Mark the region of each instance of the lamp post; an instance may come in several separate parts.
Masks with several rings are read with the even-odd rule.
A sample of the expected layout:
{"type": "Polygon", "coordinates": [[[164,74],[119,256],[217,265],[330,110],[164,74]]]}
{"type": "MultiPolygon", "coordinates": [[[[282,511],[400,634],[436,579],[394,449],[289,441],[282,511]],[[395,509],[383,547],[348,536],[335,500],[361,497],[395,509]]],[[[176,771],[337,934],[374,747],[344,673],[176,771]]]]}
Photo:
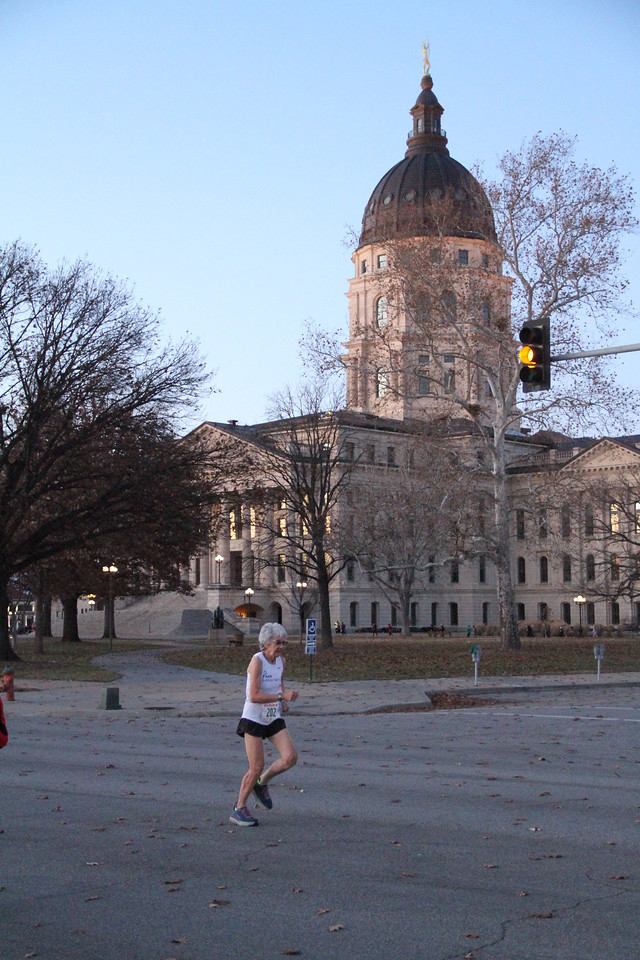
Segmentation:
{"type": "Polygon", "coordinates": [[[299,614],[300,636],[300,644],[303,640],[303,597],[304,591],[308,586],[307,582],[303,581],[296,581],[296,587],[299,591],[299,614]]]}
{"type": "MultiPolygon", "coordinates": [[[[251,604],[251,600],[254,594],[254,590],[250,587],[245,590],[245,595],[247,598],[247,604],[248,616],[250,610],[251,604]]],[[[251,634],[251,625],[250,621],[251,619],[249,616],[249,623],[248,636],[252,635],[251,634]]]]}
{"type": "Polygon", "coordinates": [[[118,571],[118,567],[112,564],[102,566],[102,572],[107,576],[108,584],[108,611],[109,633],[109,639],[110,653],[113,653],[114,616],[113,605],[113,577],[118,571]]]}
{"type": "Polygon", "coordinates": [[[582,618],[583,614],[583,605],[587,602],[586,598],[581,595],[579,595],[574,598],[574,603],[578,606],[579,614],[579,636],[583,636],[583,622],[582,618]]]}
{"type": "Polygon", "coordinates": [[[216,583],[219,585],[221,582],[221,565],[224,559],[222,555],[219,554],[215,556],[214,560],[216,564],[216,583]]]}

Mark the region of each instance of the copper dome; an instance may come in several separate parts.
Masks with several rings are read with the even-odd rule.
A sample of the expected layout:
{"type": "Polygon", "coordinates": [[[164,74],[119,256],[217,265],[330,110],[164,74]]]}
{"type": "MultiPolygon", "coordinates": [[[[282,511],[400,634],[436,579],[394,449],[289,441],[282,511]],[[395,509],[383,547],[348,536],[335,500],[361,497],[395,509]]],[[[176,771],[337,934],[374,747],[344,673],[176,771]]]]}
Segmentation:
{"type": "Polygon", "coordinates": [[[443,110],[432,90],[433,80],[427,75],[422,78],[422,90],[411,113],[415,121],[407,142],[408,147],[405,157],[385,174],[375,188],[366,206],[359,245],[415,236],[449,236],[496,241],[496,236],[492,211],[484,190],[468,170],[448,154],[446,133],[441,128],[440,120],[443,110]]]}

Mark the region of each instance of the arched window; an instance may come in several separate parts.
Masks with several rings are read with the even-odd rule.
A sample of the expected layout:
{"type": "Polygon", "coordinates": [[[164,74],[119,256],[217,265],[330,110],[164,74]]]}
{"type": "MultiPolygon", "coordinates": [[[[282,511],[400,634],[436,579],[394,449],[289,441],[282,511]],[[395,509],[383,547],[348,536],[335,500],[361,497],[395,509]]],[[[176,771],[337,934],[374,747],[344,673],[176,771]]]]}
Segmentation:
{"type": "Polygon", "coordinates": [[[387,370],[383,368],[381,368],[376,371],[376,398],[384,398],[388,392],[389,388],[389,374],[387,370]]]}
{"type": "Polygon", "coordinates": [[[548,619],[548,605],[544,602],[538,603],[538,618],[544,621],[548,619]]]}
{"type": "Polygon", "coordinates": [[[376,323],[379,328],[385,328],[388,322],[388,302],[386,297],[380,296],[375,303],[375,319],[376,323]]]}
{"type": "Polygon", "coordinates": [[[571,605],[568,601],[561,604],[561,614],[563,621],[567,624],[571,624],[571,605]]]}
{"type": "Polygon", "coordinates": [[[516,614],[517,620],[521,621],[525,620],[525,605],[522,603],[517,603],[516,606],[516,614]]]}
{"type": "Polygon", "coordinates": [[[526,563],[524,557],[517,557],[517,583],[522,584],[526,582],[526,563]]]}
{"type": "Polygon", "coordinates": [[[379,614],[379,605],[376,601],[371,603],[370,614],[371,614],[370,621],[372,626],[378,626],[379,614]]]}
{"type": "Polygon", "coordinates": [[[567,555],[564,555],[563,560],[563,582],[571,582],[572,578],[572,568],[571,557],[567,555]]]}
{"type": "Polygon", "coordinates": [[[590,554],[586,556],[586,577],[587,581],[591,581],[595,580],[595,560],[594,555],[590,554]]]}
{"type": "Polygon", "coordinates": [[[548,560],[546,556],[542,556],[539,561],[540,583],[548,583],[548,560]]]}

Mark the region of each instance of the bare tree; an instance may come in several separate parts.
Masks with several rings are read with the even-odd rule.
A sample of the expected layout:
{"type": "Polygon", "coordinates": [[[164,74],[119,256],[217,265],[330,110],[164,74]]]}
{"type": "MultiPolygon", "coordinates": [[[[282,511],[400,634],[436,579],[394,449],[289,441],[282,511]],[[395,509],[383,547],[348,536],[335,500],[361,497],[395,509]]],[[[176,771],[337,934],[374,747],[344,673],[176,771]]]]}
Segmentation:
{"type": "Polygon", "coordinates": [[[280,420],[261,435],[260,467],[263,507],[261,513],[262,563],[281,567],[292,580],[311,582],[317,593],[321,624],[320,638],[322,647],[333,646],[329,592],[330,584],[344,566],[345,558],[340,506],[342,493],[348,485],[353,463],[347,453],[349,429],[335,411],[341,399],[336,394],[328,396],[322,381],[310,379],[294,390],[287,388],[272,397],[270,414],[280,420]]]}
{"type": "MultiPolygon", "coordinates": [[[[130,291],[84,262],[49,271],[29,248],[16,244],[0,249],[0,609],[5,609],[9,577],[62,553],[88,545],[94,538],[117,533],[131,523],[135,472],[133,450],[137,450],[138,462],[158,436],[174,436],[180,417],[194,407],[208,378],[196,347],[189,342],[163,347],[159,344],[157,318],[136,303],[130,291]]],[[[0,617],[0,659],[13,659],[5,617],[0,617]]]]}
{"type": "Polygon", "coordinates": [[[411,626],[411,602],[417,591],[424,589],[434,580],[436,568],[460,564],[466,559],[485,552],[484,498],[478,494],[476,477],[470,467],[461,463],[458,455],[441,440],[431,438],[423,431],[411,431],[404,448],[402,462],[382,468],[360,465],[352,481],[350,512],[354,519],[349,540],[351,551],[365,573],[378,584],[392,604],[400,611],[402,632],[409,635],[411,626]]]}

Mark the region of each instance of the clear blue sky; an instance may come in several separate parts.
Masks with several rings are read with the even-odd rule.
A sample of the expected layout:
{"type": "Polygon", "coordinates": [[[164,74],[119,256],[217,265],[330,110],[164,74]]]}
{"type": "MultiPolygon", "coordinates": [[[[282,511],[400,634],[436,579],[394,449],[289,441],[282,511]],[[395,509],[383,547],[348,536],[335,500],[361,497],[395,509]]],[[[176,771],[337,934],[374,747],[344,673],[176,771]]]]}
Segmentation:
{"type": "MultiPolygon", "coordinates": [[[[321,3],[277,0],[0,0],[0,82],[3,93],[3,147],[0,153],[0,243],[20,238],[36,245],[49,263],[85,256],[101,268],[131,281],[140,299],[163,312],[167,337],[196,336],[216,375],[218,389],[202,410],[202,419],[254,422],[264,417],[266,396],[299,376],[297,342],[307,317],[335,329],[347,320],[346,289],[352,266],[344,239],[348,226],[359,227],[364,206],[378,179],[404,155],[410,110],[420,89],[422,39],[429,36],[435,90],[442,105],[451,154],[468,168],[479,160],[490,173],[496,157],[535,132],[562,129],[579,137],[579,155],[601,167],[614,163],[640,187],[638,92],[640,85],[640,5],[634,0],[542,0],[527,2],[452,0],[448,4],[409,0],[325,0],[321,3]]],[[[639,245],[628,269],[636,301],[640,299],[639,245]]],[[[632,384],[639,361],[634,353],[624,360],[623,379],[632,384]]],[[[631,323],[619,342],[640,342],[640,325],[631,323]]]]}

